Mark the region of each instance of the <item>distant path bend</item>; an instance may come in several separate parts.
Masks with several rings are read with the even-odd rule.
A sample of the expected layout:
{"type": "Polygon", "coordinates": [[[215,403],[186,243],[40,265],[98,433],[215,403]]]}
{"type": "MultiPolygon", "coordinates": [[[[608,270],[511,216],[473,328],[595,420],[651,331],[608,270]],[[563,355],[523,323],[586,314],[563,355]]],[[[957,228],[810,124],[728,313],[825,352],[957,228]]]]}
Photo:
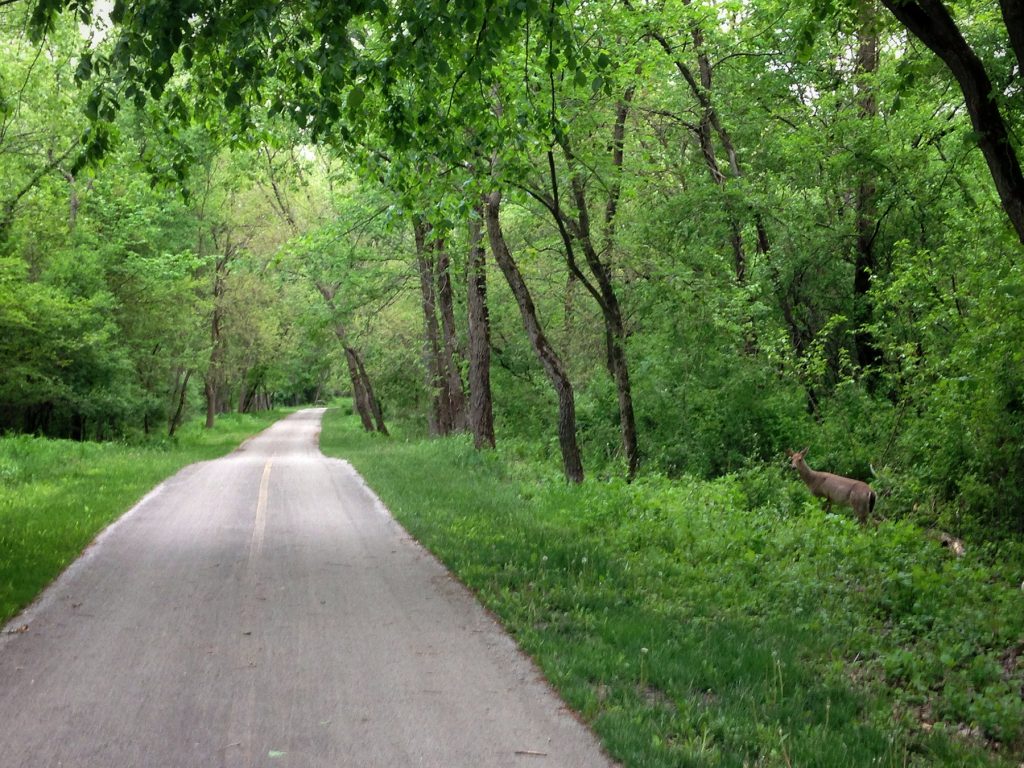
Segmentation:
{"type": "Polygon", "coordinates": [[[345,462],[325,458],[317,448],[322,409],[302,411],[281,421],[226,458],[190,466],[160,486],[102,536],[32,607],[9,623],[0,639],[0,764],[19,767],[114,768],[246,768],[563,767],[595,768],[612,765],[590,734],[564,707],[505,633],[431,555],[410,539],[345,462]]]}

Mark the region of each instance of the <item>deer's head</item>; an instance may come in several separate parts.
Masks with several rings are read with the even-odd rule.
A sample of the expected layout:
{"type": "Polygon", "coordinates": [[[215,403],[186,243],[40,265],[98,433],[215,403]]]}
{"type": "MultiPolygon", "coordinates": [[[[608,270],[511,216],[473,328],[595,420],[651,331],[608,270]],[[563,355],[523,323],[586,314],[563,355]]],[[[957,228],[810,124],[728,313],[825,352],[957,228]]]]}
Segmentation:
{"type": "Polygon", "coordinates": [[[797,468],[803,460],[809,448],[809,447],[799,451],[786,451],[791,460],[791,467],[797,468]]]}

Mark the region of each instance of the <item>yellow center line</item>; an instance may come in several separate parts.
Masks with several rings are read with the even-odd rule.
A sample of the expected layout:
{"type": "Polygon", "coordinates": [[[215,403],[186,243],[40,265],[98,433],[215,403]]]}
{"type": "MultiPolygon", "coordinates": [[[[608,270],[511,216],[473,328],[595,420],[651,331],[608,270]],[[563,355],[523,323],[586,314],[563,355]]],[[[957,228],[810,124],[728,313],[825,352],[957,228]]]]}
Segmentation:
{"type": "MultiPolygon", "coordinates": [[[[243,596],[239,618],[241,632],[237,638],[237,669],[255,667],[258,650],[253,641],[252,632],[258,621],[256,564],[262,549],[266,524],[269,483],[272,465],[272,456],[264,466],[259,488],[254,523],[245,570],[246,583],[243,587],[243,596]]],[[[222,750],[224,757],[223,764],[229,768],[250,766],[254,764],[252,745],[254,740],[253,725],[255,716],[256,688],[252,678],[232,697],[226,738],[227,744],[222,750]]]]}
{"type": "Polygon", "coordinates": [[[259,491],[253,532],[250,549],[250,561],[261,553],[266,525],[266,514],[269,480],[272,464],[272,458],[267,461],[263,471],[259,491]]]}

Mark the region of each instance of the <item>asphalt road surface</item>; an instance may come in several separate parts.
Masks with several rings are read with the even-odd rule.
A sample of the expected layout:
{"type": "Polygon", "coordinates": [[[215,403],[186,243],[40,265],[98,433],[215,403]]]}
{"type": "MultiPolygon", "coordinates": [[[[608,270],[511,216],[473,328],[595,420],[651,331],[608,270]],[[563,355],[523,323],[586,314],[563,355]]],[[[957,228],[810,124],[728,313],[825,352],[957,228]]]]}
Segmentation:
{"type": "Polygon", "coordinates": [[[0,765],[13,767],[118,768],[382,767],[431,766],[446,768],[609,766],[592,735],[570,714],[504,632],[440,564],[405,533],[346,463],[321,456],[316,444],[322,410],[306,410],[281,421],[226,458],[191,466],[164,483],[99,538],[35,605],[7,625],[0,639],[0,765]]]}

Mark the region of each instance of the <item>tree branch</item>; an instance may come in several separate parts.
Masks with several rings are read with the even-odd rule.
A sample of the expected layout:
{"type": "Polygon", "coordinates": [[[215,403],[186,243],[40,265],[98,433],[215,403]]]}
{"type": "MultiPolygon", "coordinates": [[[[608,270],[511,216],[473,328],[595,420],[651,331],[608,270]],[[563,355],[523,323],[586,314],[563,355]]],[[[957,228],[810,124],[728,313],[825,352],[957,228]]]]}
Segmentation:
{"type": "Polygon", "coordinates": [[[1024,79],[1024,0],[1000,0],[1000,5],[1005,25],[1009,34],[1010,41],[1018,63],[1018,76],[1024,79]]]}
{"type": "MultiPolygon", "coordinates": [[[[946,6],[939,0],[881,0],[882,4],[915,36],[919,39],[944,62],[959,84],[983,155],[988,166],[1002,205],[1020,241],[1024,244],[1024,175],[999,104],[992,98],[993,84],[983,62],[973,48],[968,44],[946,6]]],[[[1011,15],[1020,11],[1020,0],[1003,0],[1004,14],[1008,8],[1011,15]]],[[[1010,33],[1020,40],[1024,34],[1010,33]]]]}

